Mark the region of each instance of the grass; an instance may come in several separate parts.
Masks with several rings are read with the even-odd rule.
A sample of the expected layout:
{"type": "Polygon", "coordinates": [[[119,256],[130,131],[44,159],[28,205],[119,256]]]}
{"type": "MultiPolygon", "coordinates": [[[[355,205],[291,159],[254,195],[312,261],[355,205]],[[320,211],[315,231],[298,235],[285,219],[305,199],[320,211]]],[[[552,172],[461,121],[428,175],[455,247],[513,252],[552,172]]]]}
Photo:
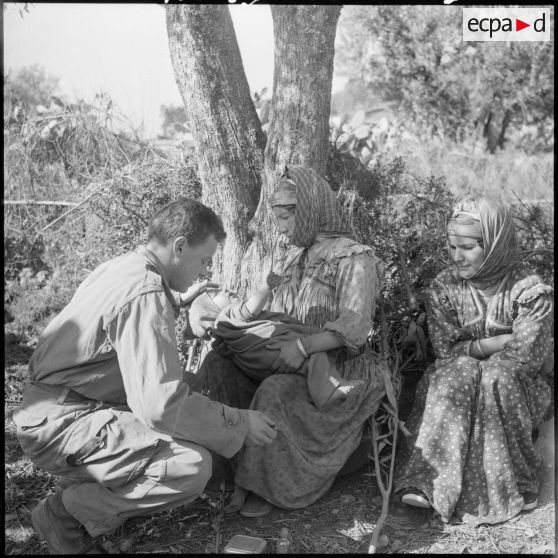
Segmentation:
{"type": "Polygon", "coordinates": [[[543,200],[553,204],[554,197],[553,193],[554,153],[546,153],[531,155],[514,148],[500,150],[493,154],[486,153],[481,146],[473,143],[465,144],[454,144],[434,138],[427,142],[422,142],[414,136],[407,136],[391,150],[392,155],[399,155],[403,157],[408,168],[417,176],[444,176],[449,189],[455,194],[473,191],[496,197],[501,197],[504,202],[511,204],[517,203],[517,196],[525,201],[534,201],[543,200]]]}

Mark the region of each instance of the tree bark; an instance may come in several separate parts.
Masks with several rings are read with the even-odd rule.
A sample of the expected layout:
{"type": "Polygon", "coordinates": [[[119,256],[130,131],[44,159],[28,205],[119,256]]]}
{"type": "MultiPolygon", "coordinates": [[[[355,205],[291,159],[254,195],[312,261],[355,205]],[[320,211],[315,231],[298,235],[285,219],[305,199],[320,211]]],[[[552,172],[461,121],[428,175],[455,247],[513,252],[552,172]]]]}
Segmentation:
{"type": "Polygon", "coordinates": [[[299,163],[310,167],[325,175],[328,151],[329,127],[335,32],[341,6],[311,5],[284,5],[271,7],[274,26],[275,53],[274,79],[267,144],[249,91],[228,7],[215,5],[168,5],[167,10],[167,26],[172,61],[191,127],[203,190],[203,201],[212,207],[222,216],[228,236],[222,257],[216,259],[214,279],[243,295],[260,281],[271,266],[272,256],[280,257],[281,253],[277,246],[277,231],[271,210],[268,205],[273,185],[287,163],[299,163]]]}
{"type": "Polygon", "coordinates": [[[325,175],[329,146],[329,124],[333,70],[335,32],[342,6],[322,5],[271,5],[274,29],[274,73],[273,92],[270,110],[268,136],[265,152],[265,172],[259,204],[250,226],[254,239],[247,251],[242,267],[243,289],[249,289],[270,266],[272,257],[281,259],[281,250],[276,243],[277,233],[273,216],[268,204],[275,181],[281,175],[286,164],[301,164],[312,168],[321,175],[325,175]]]}
{"type": "Polygon", "coordinates": [[[250,238],[248,224],[254,214],[260,194],[265,138],[249,91],[228,5],[192,5],[180,4],[166,6],[169,47],[176,80],[183,99],[195,146],[199,175],[203,186],[202,201],[212,208],[222,217],[227,234],[226,247],[215,256],[213,268],[214,279],[230,289],[238,290],[240,285],[240,265],[250,238]]]}
{"type": "Polygon", "coordinates": [[[271,7],[274,26],[275,56],[273,94],[270,112],[270,128],[265,152],[266,158],[266,170],[281,170],[285,163],[299,164],[311,167],[320,174],[324,174],[327,162],[332,79],[333,75],[334,45],[336,28],[341,6],[313,5],[275,5],[271,7]]]}

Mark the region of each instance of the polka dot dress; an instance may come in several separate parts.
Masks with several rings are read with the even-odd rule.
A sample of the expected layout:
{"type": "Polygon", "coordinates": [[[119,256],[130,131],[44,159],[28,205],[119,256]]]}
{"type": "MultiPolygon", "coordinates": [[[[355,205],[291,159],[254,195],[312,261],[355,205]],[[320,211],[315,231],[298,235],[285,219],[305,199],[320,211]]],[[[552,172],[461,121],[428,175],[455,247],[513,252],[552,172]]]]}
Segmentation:
{"type": "Polygon", "coordinates": [[[535,473],[541,462],[532,442],[532,431],[542,420],[551,398],[551,390],[541,374],[552,355],[552,289],[537,276],[524,269],[515,270],[502,279],[495,293],[486,297],[448,268],[436,278],[428,292],[428,326],[437,360],[425,373],[418,385],[414,405],[406,425],[412,435],[402,441],[399,464],[396,470],[396,491],[413,488],[424,492],[445,523],[453,517],[473,525],[506,521],[521,511],[523,502],[522,492],[535,492],[539,489],[535,473]],[[470,341],[503,334],[513,335],[500,351],[485,359],[478,360],[468,355],[470,341]]]}

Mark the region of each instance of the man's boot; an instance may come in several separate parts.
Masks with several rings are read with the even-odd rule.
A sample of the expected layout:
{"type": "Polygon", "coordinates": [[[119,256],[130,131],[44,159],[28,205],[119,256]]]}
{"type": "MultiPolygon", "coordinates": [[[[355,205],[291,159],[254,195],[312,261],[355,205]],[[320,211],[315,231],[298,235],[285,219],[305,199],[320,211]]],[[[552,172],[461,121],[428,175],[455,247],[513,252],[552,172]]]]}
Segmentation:
{"type": "Polygon", "coordinates": [[[57,492],[42,500],[33,510],[31,515],[33,526],[39,537],[45,540],[51,554],[97,554],[102,553],[85,529],[65,508],[62,501],[62,494],[57,492]]]}

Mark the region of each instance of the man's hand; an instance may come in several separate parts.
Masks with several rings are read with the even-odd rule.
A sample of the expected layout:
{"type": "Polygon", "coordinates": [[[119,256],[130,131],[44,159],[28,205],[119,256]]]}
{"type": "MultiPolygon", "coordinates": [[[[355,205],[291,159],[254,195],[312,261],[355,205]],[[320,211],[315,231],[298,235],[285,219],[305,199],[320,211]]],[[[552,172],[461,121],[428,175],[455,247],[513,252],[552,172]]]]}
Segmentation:
{"type": "Polygon", "coordinates": [[[276,438],[277,434],[274,421],[262,412],[255,410],[248,410],[248,431],[246,439],[246,443],[261,446],[271,443],[276,438]]]}
{"type": "Polygon", "coordinates": [[[274,364],[273,369],[275,373],[293,373],[301,367],[305,359],[305,357],[296,344],[296,340],[290,341],[286,341],[276,340],[266,345],[266,348],[272,350],[281,350],[274,364]]]}
{"type": "Polygon", "coordinates": [[[204,292],[208,290],[215,289],[219,289],[220,285],[212,282],[208,279],[203,279],[205,280],[195,283],[184,292],[180,293],[181,304],[184,305],[188,304],[194,300],[198,296],[204,292]]]}

